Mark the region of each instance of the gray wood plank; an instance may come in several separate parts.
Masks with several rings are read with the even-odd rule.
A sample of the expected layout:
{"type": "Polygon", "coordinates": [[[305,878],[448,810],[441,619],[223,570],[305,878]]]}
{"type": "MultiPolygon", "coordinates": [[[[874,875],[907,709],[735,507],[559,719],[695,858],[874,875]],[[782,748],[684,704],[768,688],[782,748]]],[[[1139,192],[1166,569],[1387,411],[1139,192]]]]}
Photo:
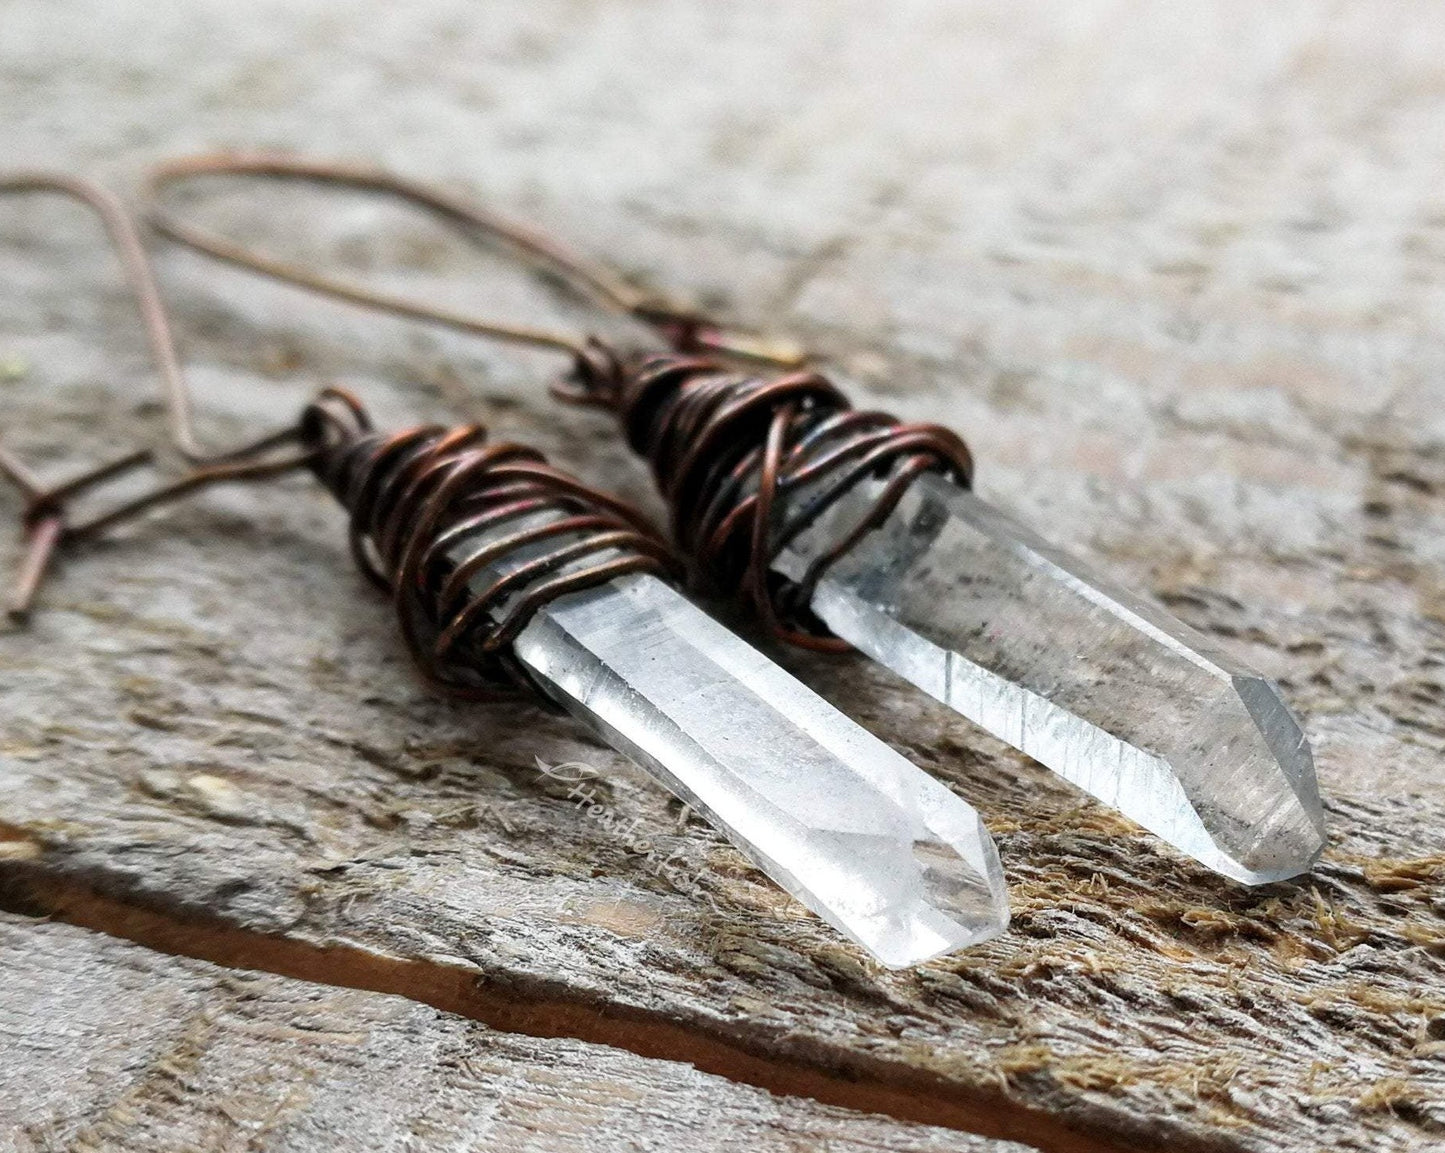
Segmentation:
{"type": "MultiPolygon", "coordinates": [[[[6,901],[210,960],[393,992],[516,1030],[566,1034],[680,1060],[777,1089],[1061,1148],[1428,1149],[1441,1139],[1445,834],[1442,532],[1445,155],[1432,143],[1445,81],[1445,19],[1428,3],[1165,8],[1125,2],[1074,7],[923,4],[884,18],[862,5],[537,4],[510,13],[445,2],[406,12],[363,0],[258,13],[210,2],[161,19],[103,0],[66,7],[11,0],[0,51],[7,151],[131,182],[147,160],[206,143],[263,144],[360,157],[477,190],[643,278],[824,346],[861,397],[957,426],[974,442],[981,490],[1240,650],[1284,683],[1314,739],[1335,842],[1307,882],[1247,892],[1213,879],[864,663],[780,655],[801,675],[981,807],[1004,850],[1017,918],[1004,940],[907,974],[877,973],[614,756],[541,713],[438,704],[414,687],[382,607],[349,569],[336,511],[303,484],[213,496],[73,558],[30,632],[0,634],[0,818],[11,831],[6,901]],[[534,771],[536,757],[587,760],[607,776],[609,804],[672,838],[685,884],[657,877],[534,771]]],[[[553,364],[329,308],[171,254],[163,271],[213,432],[252,430],[322,380],[345,379],[390,419],[477,412],[631,496],[648,483],[600,418],[550,408],[540,389],[553,364]]],[[[50,470],[156,430],[141,344],[111,271],[72,208],[0,204],[0,400],[5,440],[50,470]]],[[[295,199],[218,206],[221,222],[454,303],[583,325],[587,317],[406,216],[295,199]]]]}
{"type": "Polygon", "coordinates": [[[806,1146],[842,1150],[976,1150],[980,1153],[1023,1153],[1023,1147],[771,1094],[676,1064],[565,1039],[539,1040],[503,1032],[401,998],[234,970],[154,952],[68,926],[0,915],[0,1029],[7,1057],[0,1065],[0,1146],[18,1150],[262,1150],[266,1151],[438,1149],[520,1151],[667,1150],[681,1147],[783,1151],[806,1146]]]}

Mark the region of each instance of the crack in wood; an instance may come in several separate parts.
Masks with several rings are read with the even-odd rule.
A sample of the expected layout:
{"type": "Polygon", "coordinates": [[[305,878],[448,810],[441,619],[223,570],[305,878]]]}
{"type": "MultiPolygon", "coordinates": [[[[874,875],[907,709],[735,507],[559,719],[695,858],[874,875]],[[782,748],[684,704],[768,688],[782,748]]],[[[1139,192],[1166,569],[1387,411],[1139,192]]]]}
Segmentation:
{"type": "MultiPolygon", "coordinates": [[[[544,1038],[565,1037],[622,1049],[644,1057],[689,1063],[701,1070],[780,1095],[810,1098],[824,1104],[1033,1145],[1046,1153],[1135,1153],[1143,1146],[1131,1139],[1108,1140],[1069,1129],[1059,1118],[1012,1099],[1003,1085],[995,1092],[961,1094],[913,1069],[861,1060],[853,1067],[828,1070],[759,1054],[650,1014],[623,1014],[611,1008],[569,999],[547,999],[516,988],[492,988],[472,970],[383,954],[346,945],[319,945],[298,939],[259,935],[216,920],[178,919],[147,908],[111,899],[83,886],[32,873],[6,869],[0,859],[0,910],[23,915],[48,917],[170,955],[206,961],[233,969],[259,971],[331,986],[396,995],[509,1032],[544,1038]]],[[[1215,1143],[1189,1141],[1168,1146],[1172,1150],[1205,1152],[1215,1143]]]]}

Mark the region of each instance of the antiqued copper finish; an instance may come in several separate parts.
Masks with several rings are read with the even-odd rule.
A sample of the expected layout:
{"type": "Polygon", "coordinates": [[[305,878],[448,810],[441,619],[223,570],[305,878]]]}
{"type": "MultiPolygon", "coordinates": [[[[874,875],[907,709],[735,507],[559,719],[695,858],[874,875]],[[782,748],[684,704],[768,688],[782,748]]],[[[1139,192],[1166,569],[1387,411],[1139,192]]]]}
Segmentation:
{"type": "Polygon", "coordinates": [[[77,522],[68,513],[73,499],[153,462],[150,450],[135,450],[56,485],[47,485],[10,452],[0,445],[0,471],[26,498],[21,518],[26,532],[26,548],[5,606],[11,619],[22,622],[28,615],[55,555],[62,546],[215,482],[270,478],[305,463],[299,455],[277,457],[274,451],[295,440],[295,429],[285,429],[221,453],[203,450],[193,428],[191,397],[177,356],[167,315],[138,228],[121,201],[103,187],[65,173],[36,170],[0,173],[0,193],[51,193],[69,197],[89,207],[99,217],[126,274],[140,314],[161,383],[161,391],[174,450],[194,467],[185,477],[77,522]]]}
{"type": "Polygon", "coordinates": [[[807,608],[818,578],[865,534],[888,516],[914,479],[926,471],[945,471],[965,487],[972,480],[972,457],[962,438],[940,425],[902,422],[886,413],[854,410],[843,393],[822,374],[806,370],[771,376],[738,371],[720,360],[674,354],[647,355],[624,361],[595,343],[555,394],[570,402],[600,405],[615,412],[632,448],[650,462],[657,484],[671,510],[673,538],[707,586],[744,593],[772,633],[803,647],[837,652],[849,647],[825,630],[807,608]],[[869,475],[889,478],[868,510],[798,582],[786,582],[770,571],[774,557],[847,489],[869,475]],[[796,490],[808,496],[784,516],[785,497],[796,490]]]}
{"type": "Polygon", "coordinates": [[[501,243],[529,264],[558,279],[601,308],[636,319],[663,334],[671,347],[700,352],[714,351],[780,366],[797,366],[807,355],[791,343],[764,341],[751,334],[719,327],[694,311],[638,290],[603,265],[585,259],[542,233],[501,217],[458,195],[369,166],[316,162],[276,153],[219,153],[172,160],[155,168],[149,175],[146,219],[162,235],[215,258],[333,298],[482,337],[578,355],[584,351],[584,342],[547,330],[501,323],[378,292],[255,250],[185,220],[165,206],[164,196],[180,185],[208,177],[249,177],[343,188],[379,194],[411,204],[462,230],[465,235],[501,243]]]}
{"type": "Polygon", "coordinates": [[[640,513],[552,467],[535,450],[509,443],[488,443],[484,425],[423,425],[391,434],[377,433],[361,401],[345,389],[325,388],[291,425],[219,454],[202,451],[193,432],[190,397],[145,250],[124,206],[103,188],[61,173],[0,174],[0,191],[52,191],[78,199],[99,212],[130,276],[161,373],[173,447],[190,463],[180,475],[82,519],[71,514],[75,498],[155,462],[149,449],[136,450],[57,485],[46,485],[14,454],[0,446],[0,472],[22,493],[26,547],[9,596],[8,612],[17,622],[26,619],[58,549],[214,484],[271,479],[304,468],[311,470],[351,514],[351,548],[362,571],[393,597],[408,648],[427,683],[449,694],[475,698],[530,687],[525,673],[509,654],[509,645],[538,608],[557,597],[639,571],[666,575],[675,568],[666,544],[640,513]],[[495,566],[505,574],[483,582],[478,574],[495,566]],[[525,548],[522,564],[506,563],[525,548]]]}
{"type": "Polygon", "coordinates": [[[328,388],[303,413],[300,435],[311,451],[310,468],[350,513],[352,552],[361,570],[394,599],[402,632],[417,666],[433,689],[468,698],[490,697],[501,687],[527,683],[526,674],[510,655],[509,645],[538,608],[556,598],[636,571],[667,575],[674,569],[670,554],[655,530],[636,511],[554,468],[536,450],[503,442],[488,445],[485,427],[424,425],[390,434],[376,433],[361,403],[347,391],[328,388]],[[472,582],[483,569],[507,568],[506,559],[521,549],[528,549],[526,562],[478,587],[472,582]]]}
{"type": "Polygon", "coordinates": [[[167,312],[159,292],[148,255],[136,223],[120,199],[106,189],[90,181],[66,173],[42,170],[0,172],[0,193],[51,193],[69,197],[90,208],[99,218],[126,275],[139,312],[160,381],[172,441],[177,452],[191,463],[210,463],[253,454],[259,446],[249,445],[222,452],[208,451],[200,445],[194,429],[191,397],[176,349],[167,312]]]}
{"type": "Polygon", "coordinates": [[[738,592],[751,602],[771,632],[801,646],[829,650],[846,649],[807,609],[813,587],[827,569],[894,508],[913,480],[926,471],[944,471],[966,487],[973,473],[972,457],[961,437],[940,425],[902,422],[886,413],[854,410],[843,393],[823,375],[805,368],[803,351],[718,327],[688,310],[656,301],[608,271],[529,229],[505,221],[456,195],[377,170],[266,155],[212,155],[174,161],[156,170],[151,179],[150,223],[166,236],[219,259],[351,303],[476,335],[552,349],[571,356],[574,368],[551,389],[560,400],[606,407],[617,415],[633,449],[648,460],[671,511],[672,536],[699,582],[714,591],[738,592]],[[344,186],[395,197],[474,233],[478,232],[509,245],[519,256],[608,310],[623,313],[647,324],[670,352],[624,352],[598,339],[509,326],[390,296],[277,259],[181,220],[158,201],[173,186],[200,176],[244,176],[344,186]],[[888,478],[868,512],[798,583],[770,572],[772,558],[852,485],[870,475],[888,478]],[[802,507],[784,515],[785,497],[796,490],[808,492],[802,507]]]}

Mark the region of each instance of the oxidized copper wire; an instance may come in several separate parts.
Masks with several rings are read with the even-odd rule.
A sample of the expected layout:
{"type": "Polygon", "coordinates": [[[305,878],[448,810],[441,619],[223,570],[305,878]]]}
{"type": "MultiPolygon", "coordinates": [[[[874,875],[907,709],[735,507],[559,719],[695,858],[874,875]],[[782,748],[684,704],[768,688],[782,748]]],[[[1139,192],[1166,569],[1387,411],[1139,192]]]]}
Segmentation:
{"type": "Polygon", "coordinates": [[[641,571],[667,576],[672,565],[666,545],[636,511],[548,465],[537,451],[509,443],[487,444],[485,427],[425,425],[390,434],[375,433],[364,409],[349,393],[329,388],[304,413],[300,432],[312,452],[310,468],[350,513],[352,552],[364,574],[393,597],[404,637],[419,669],[434,688],[466,698],[492,696],[504,682],[531,683],[510,652],[510,644],[538,609],[560,596],[641,571]],[[501,572],[478,590],[471,586],[478,573],[491,567],[501,572]]]}
{"type": "Polygon", "coordinates": [[[502,218],[456,194],[368,166],[315,162],[275,153],[219,153],[177,159],[161,164],[148,175],[146,219],[157,233],[214,258],[340,300],[481,337],[579,355],[584,344],[564,334],[480,318],[372,290],[254,250],[180,218],[161,203],[166,192],[198,178],[248,177],[344,188],[387,196],[420,208],[469,237],[498,241],[604,310],[636,319],[663,335],[670,347],[695,352],[714,352],[771,365],[795,368],[807,355],[791,342],[766,341],[748,333],[721,327],[690,309],[632,287],[605,266],[576,254],[540,232],[502,218]]]}
{"type": "Polygon", "coordinates": [[[673,539],[708,586],[745,595],[771,632],[800,646],[834,652],[847,649],[807,610],[814,586],[831,565],[888,516],[913,481],[925,471],[943,471],[965,486],[972,482],[972,457],[962,438],[940,425],[902,422],[886,413],[854,410],[843,393],[824,376],[807,370],[768,377],[740,372],[717,360],[679,355],[651,355],[627,362],[594,343],[556,395],[568,401],[601,405],[615,411],[632,449],[647,459],[670,510],[673,539]],[[849,489],[870,476],[887,478],[864,515],[819,558],[800,582],[786,581],[771,570],[773,558],[849,489]],[[788,503],[791,495],[806,491],[807,500],[788,503]]]}
{"type": "Polygon", "coordinates": [[[58,485],[47,486],[12,454],[0,446],[0,474],[10,480],[26,499],[21,519],[26,531],[26,545],[18,573],[7,600],[7,616],[22,622],[27,616],[59,547],[217,480],[262,479],[300,465],[299,459],[271,455],[294,438],[294,429],[284,429],[237,448],[217,453],[202,450],[193,429],[190,394],[176,353],[168,318],[139,232],[122,202],[102,187],[67,174],[45,171],[0,172],[0,193],[56,193],[78,201],[97,213],[121,262],[139,310],[159,376],[173,444],[183,458],[196,467],[187,477],[78,524],[67,515],[69,502],[89,490],[152,463],[150,450],[136,450],[58,485]]]}
{"type": "Polygon", "coordinates": [[[0,193],[56,193],[83,203],[97,214],[123,267],[146,332],[148,343],[161,382],[163,399],[170,424],[171,439],[177,452],[191,464],[214,463],[259,453],[284,441],[285,433],[273,444],[259,442],[220,452],[209,452],[201,447],[194,429],[191,396],[176,350],[170,324],[141,235],[124,203],[103,187],[65,173],[40,170],[0,173],[0,193]]]}
{"type": "Polygon", "coordinates": [[[294,424],[232,450],[208,454],[200,449],[192,431],[190,397],[147,257],[124,206],[102,188],[60,173],[0,174],[0,191],[56,191],[75,197],[98,211],[122,257],[141,308],[161,373],[172,441],[192,466],[180,476],[78,523],[69,516],[73,498],[152,462],[150,450],[138,450],[59,485],[46,486],[18,459],[0,447],[0,472],[22,492],[27,545],[11,595],[10,614],[20,620],[27,614],[58,548],[216,483],[263,480],[308,467],[351,513],[350,546],[363,572],[394,599],[405,640],[420,672],[433,688],[472,699],[531,684],[509,647],[537,610],[556,598],[631,573],[670,574],[673,562],[665,544],[638,512],[552,467],[534,450],[506,443],[488,444],[485,427],[425,425],[388,435],[377,432],[355,395],[334,387],[321,392],[294,424]],[[501,573],[474,589],[484,569],[501,573]]]}
{"type": "Polygon", "coordinates": [[[455,195],[376,170],[272,156],[215,155],[175,161],[158,168],[150,183],[155,195],[194,176],[250,176],[341,185],[400,198],[464,228],[502,239],[531,262],[603,306],[646,322],[673,353],[630,358],[599,340],[503,325],[386,295],[255,252],[152,206],[148,218],[162,234],[217,258],[351,303],[479,335],[563,351],[573,357],[573,372],[552,389],[561,399],[605,406],[617,414],[633,449],[647,458],[670,508],[673,539],[693,564],[694,574],[715,590],[744,594],[773,633],[808,648],[845,649],[806,609],[813,588],[827,568],[884,519],[924,471],[944,471],[964,485],[971,483],[972,458],[963,440],[943,426],[902,422],[884,413],[855,411],[838,388],[818,373],[799,370],[805,356],[719,327],[684,309],[656,303],[600,266],[571,253],[546,237],[502,220],[455,195]],[[869,475],[886,479],[865,515],[795,584],[770,572],[776,554],[827,509],[829,503],[869,475]],[[733,370],[726,361],[703,358],[699,351],[795,370],[773,378],[733,370]],[[806,508],[789,502],[790,495],[807,488],[806,508]]]}

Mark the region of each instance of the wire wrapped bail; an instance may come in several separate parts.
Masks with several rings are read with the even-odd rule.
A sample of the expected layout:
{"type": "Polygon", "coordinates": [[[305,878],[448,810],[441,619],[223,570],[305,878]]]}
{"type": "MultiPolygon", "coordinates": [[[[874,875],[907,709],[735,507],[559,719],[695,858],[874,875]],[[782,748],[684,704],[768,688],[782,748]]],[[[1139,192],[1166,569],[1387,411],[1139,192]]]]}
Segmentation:
{"type": "Polygon", "coordinates": [[[614,408],[632,448],[647,459],[671,511],[673,541],[695,567],[694,577],[715,591],[745,595],[774,634],[805,647],[834,651],[848,648],[808,610],[813,588],[830,566],[887,517],[916,478],[928,471],[944,472],[967,487],[973,474],[972,456],[960,436],[939,425],[904,422],[883,412],[856,410],[833,383],[817,372],[799,371],[770,376],[744,372],[711,358],[673,354],[649,355],[628,363],[598,348],[576,362],[572,379],[558,392],[563,398],[614,408]],[[774,557],[852,487],[871,475],[885,480],[864,516],[836,540],[801,581],[789,581],[771,570],[774,557]],[[789,499],[806,489],[807,501],[789,499]]]}
{"type": "Polygon", "coordinates": [[[300,436],[312,452],[311,469],[351,514],[351,550],[362,572],[393,598],[404,638],[420,672],[432,688],[467,699],[486,699],[536,686],[511,653],[511,644],[538,609],[560,596],[596,586],[632,572],[674,576],[675,563],[662,537],[632,509],[554,468],[537,451],[505,442],[488,443],[485,427],[424,425],[390,434],[377,433],[360,401],[342,389],[327,389],[303,413],[300,436]]]}

